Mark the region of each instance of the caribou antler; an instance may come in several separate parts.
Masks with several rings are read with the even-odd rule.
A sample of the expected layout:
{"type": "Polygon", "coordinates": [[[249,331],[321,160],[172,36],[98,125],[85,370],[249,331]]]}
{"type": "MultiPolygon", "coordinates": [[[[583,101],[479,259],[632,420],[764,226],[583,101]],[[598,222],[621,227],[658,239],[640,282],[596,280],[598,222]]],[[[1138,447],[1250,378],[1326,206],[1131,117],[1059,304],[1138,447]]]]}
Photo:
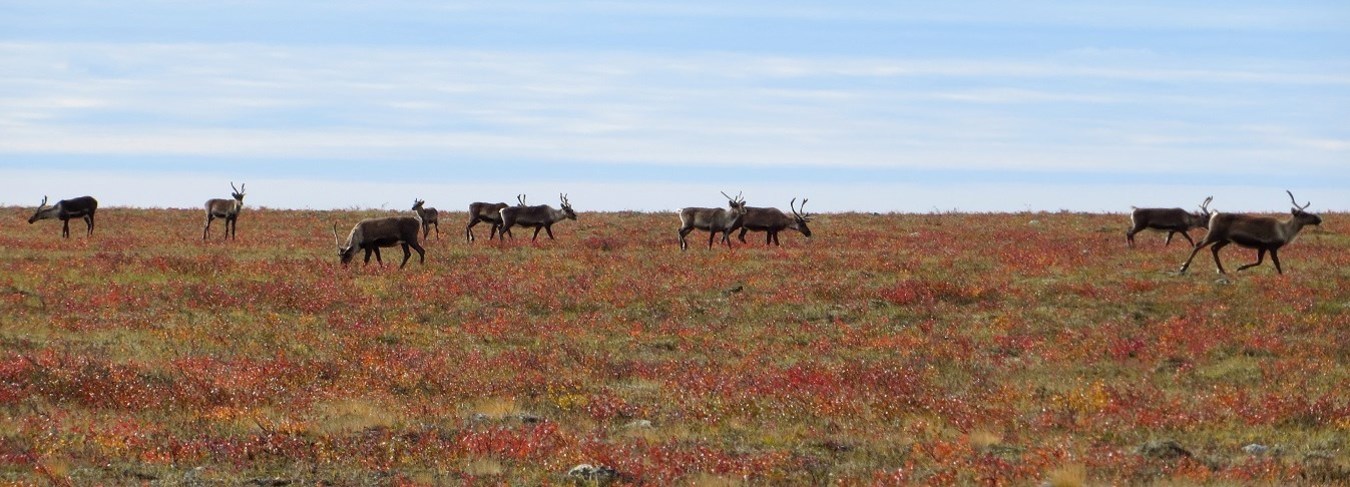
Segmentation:
{"type": "Polygon", "coordinates": [[[335,246],[339,249],[341,249],[341,243],[337,230],[337,224],[333,224],[333,234],[335,238],[335,246]]]}
{"type": "Polygon", "coordinates": [[[562,206],[570,206],[570,202],[565,194],[561,193],[560,194],[560,202],[562,206]]]}
{"type": "Polygon", "coordinates": [[[1214,197],[1210,196],[1205,199],[1200,206],[1202,213],[1209,213],[1208,206],[1214,197]]]}
{"type": "Polygon", "coordinates": [[[236,188],[232,181],[230,183],[232,190],[236,193],[242,193],[242,191],[240,189],[236,188]]]}
{"type": "Polygon", "coordinates": [[[1298,204],[1291,191],[1286,190],[1290,197],[1293,204],[1297,209],[1301,211],[1305,209],[1310,206],[1310,202],[1307,203],[1301,206],[1298,204]]]}
{"type": "Polygon", "coordinates": [[[45,207],[48,201],[48,196],[44,195],[42,200],[39,205],[39,209],[45,207]]]}
{"type": "Polygon", "coordinates": [[[526,195],[524,194],[518,194],[517,198],[518,200],[518,206],[527,206],[526,199],[526,195]]]}

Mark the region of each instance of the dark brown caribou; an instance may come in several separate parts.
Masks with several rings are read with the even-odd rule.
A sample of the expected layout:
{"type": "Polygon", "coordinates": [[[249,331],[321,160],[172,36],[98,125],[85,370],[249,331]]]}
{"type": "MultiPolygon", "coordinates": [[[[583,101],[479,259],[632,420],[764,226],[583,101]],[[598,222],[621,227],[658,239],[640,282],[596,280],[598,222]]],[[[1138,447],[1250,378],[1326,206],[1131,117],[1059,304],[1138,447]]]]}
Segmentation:
{"type": "Polygon", "coordinates": [[[1238,272],[1259,265],[1263,262],[1265,254],[1269,252],[1278,274],[1283,274],[1277,252],[1282,247],[1295,239],[1305,225],[1321,225],[1320,216],[1304,211],[1310,204],[1299,205],[1291,192],[1287,190],[1293,204],[1290,220],[1281,221],[1271,217],[1224,213],[1216,213],[1211,218],[1206,236],[1193,250],[1186,262],[1180,268],[1179,273],[1185,272],[1198,252],[1206,246],[1212,245],[1211,249],[1218,273],[1226,273],[1220,261],[1219,251],[1232,242],[1244,247],[1257,249],[1257,262],[1240,266],[1238,272]]]}
{"type": "Polygon", "coordinates": [[[1126,233],[1128,246],[1133,247],[1135,234],[1145,229],[1167,231],[1165,246],[1169,245],[1173,235],[1179,233],[1194,247],[1195,241],[1187,234],[1191,228],[1207,228],[1213,212],[1207,207],[1213,198],[1212,196],[1205,199],[1200,206],[1200,212],[1188,212],[1181,208],[1133,208],[1131,215],[1131,227],[1126,233]]]}
{"type": "Polygon", "coordinates": [[[738,238],[742,243],[746,242],[745,235],[750,231],[766,231],[766,244],[779,245],[778,233],[786,229],[797,230],[809,239],[812,235],[808,225],[810,218],[804,211],[804,206],[809,199],[804,198],[800,208],[795,206],[795,197],[790,202],[792,216],[787,215],[776,208],[769,208],[747,207],[738,238]]]}
{"type": "MultiPolygon", "coordinates": [[[[489,239],[493,239],[500,230],[501,224],[501,215],[500,211],[510,206],[506,203],[502,202],[497,203],[477,202],[469,204],[469,220],[466,226],[466,238],[468,242],[473,242],[476,238],[471,228],[481,222],[487,222],[491,225],[491,229],[489,239]]],[[[518,202],[518,206],[526,206],[524,193],[517,196],[518,202]]]]}
{"type": "Polygon", "coordinates": [[[48,197],[44,196],[34,215],[27,221],[31,224],[37,221],[47,219],[59,219],[63,224],[63,238],[70,238],[69,219],[82,218],[87,226],[87,235],[91,237],[95,226],[95,215],[98,205],[97,200],[90,196],[85,196],[59,201],[53,206],[47,207],[48,197]]]}

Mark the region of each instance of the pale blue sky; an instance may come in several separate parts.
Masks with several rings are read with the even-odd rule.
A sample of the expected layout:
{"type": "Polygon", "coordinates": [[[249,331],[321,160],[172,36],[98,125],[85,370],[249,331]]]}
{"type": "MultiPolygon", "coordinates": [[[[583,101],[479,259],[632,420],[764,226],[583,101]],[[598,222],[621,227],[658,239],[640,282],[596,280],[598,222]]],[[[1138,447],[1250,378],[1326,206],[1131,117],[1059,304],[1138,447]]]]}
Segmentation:
{"type": "Polygon", "coordinates": [[[816,211],[1049,210],[1127,211],[1129,205],[1191,207],[1212,193],[1220,210],[1285,210],[1288,188],[1321,210],[1350,210],[1350,4],[1343,2],[1060,2],[711,2],[149,1],[95,2],[0,0],[0,204],[32,206],[46,193],[56,199],[92,193],[107,205],[187,207],[228,193],[228,181],[249,182],[249,205],[322,208],[407,207],[415,195],[445,209],[480,200],[511,201],[520,191],[545,204],[567,191],[579,209],[661,209],[722,203],[718,191],[745,191],[752,205],[785,205],[792,196],[809,196],[816,211]]]}

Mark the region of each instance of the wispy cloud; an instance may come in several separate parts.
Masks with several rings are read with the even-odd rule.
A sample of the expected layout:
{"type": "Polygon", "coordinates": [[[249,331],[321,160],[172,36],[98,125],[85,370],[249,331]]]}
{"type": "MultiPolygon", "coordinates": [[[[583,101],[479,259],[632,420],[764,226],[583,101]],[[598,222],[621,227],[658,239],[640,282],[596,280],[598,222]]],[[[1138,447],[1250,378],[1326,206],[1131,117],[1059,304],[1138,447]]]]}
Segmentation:
{"type": "MultiPolygon", "coordinates": [[[[1165,170],[1180,161],[1258,167],[1264,162],[1227,113],[1208,116],[1198,110],[1170,123],[1171,134],[1156,136],[1156,116],[1112,115],[1105,126],[1090,114],[1108,105],[1177,113],[1179,106],[1211,107],[1250,104],[1245,86],[1325,85],[1335,93],[1350,84],[1350,76],[1279,68],[1256,72],[1241,69],[1090,66],[1043,61],[895,59],[763,56],[695,53],[661,56],[619,52],[551,53],[443,49],[218,45],[0,43],[8,77],[0,81],[0,123],[11,136],[0,140],[0,154],[121,154],[328,158],[431,158],[581,160],[619,163],[879,166],[925,168],[1089,168],[1165,170]],[[1165,141],[1243,139],[1237,147],[1158,151],[1165,141]],[[1178,93],[1151,83],[1186,83],[1195,87],[1178,93]],[[1091,78],[1094,82],[1062,87],[1065,78],[1091,78]],[[1222,87],[1233,83],[1245,85],[1232,93],[1222,87]]],[[[1301,133],[1300,127],[1285,127],[1290,137],[1268,139],[1266,150],[1301,149],[1306,164],[1344,156],[1343,134],[1301,133]]]]}

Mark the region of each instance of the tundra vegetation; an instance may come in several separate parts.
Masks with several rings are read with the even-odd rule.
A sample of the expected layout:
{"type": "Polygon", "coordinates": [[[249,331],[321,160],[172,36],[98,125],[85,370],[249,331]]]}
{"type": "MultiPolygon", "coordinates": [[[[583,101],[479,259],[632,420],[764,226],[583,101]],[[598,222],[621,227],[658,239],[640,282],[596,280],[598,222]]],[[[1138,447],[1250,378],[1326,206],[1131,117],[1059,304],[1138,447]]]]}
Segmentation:
{"type": "MultiPolygon", "coordinates": [[[[1288,248],[1290,273],[1242,273],[1217,282],[1211,273],[1173,273],[1187,252],[1156,245],[1122,248],[1120,214],[829,214],[816,216],[814,243],[787,239],[782,246],[740,246],[725,252],[681,252],[672,246],[670,213],[600,213],[571,222],[567,237],[547,243],[516,239],[489,246],[437,241],[425,266],[342,266],[332,257],[330,226],[392,213],[250,210],[251,238],[227,243],[200,239],[201,210],[100,210],[112,225],[94,239],[52,239],[50,227],[23,225],[32,208],[0,208],[0,325],[0,484],[336,485],[571,484],[567,472],[588,464],[613,484],[1242,485],[1335,485],[1350,481],[1350,241],[1337,224],[1309,228],[1288,248]]],[[[1332,223],[1350,215],[1322,213],[1332,223]]]]}

